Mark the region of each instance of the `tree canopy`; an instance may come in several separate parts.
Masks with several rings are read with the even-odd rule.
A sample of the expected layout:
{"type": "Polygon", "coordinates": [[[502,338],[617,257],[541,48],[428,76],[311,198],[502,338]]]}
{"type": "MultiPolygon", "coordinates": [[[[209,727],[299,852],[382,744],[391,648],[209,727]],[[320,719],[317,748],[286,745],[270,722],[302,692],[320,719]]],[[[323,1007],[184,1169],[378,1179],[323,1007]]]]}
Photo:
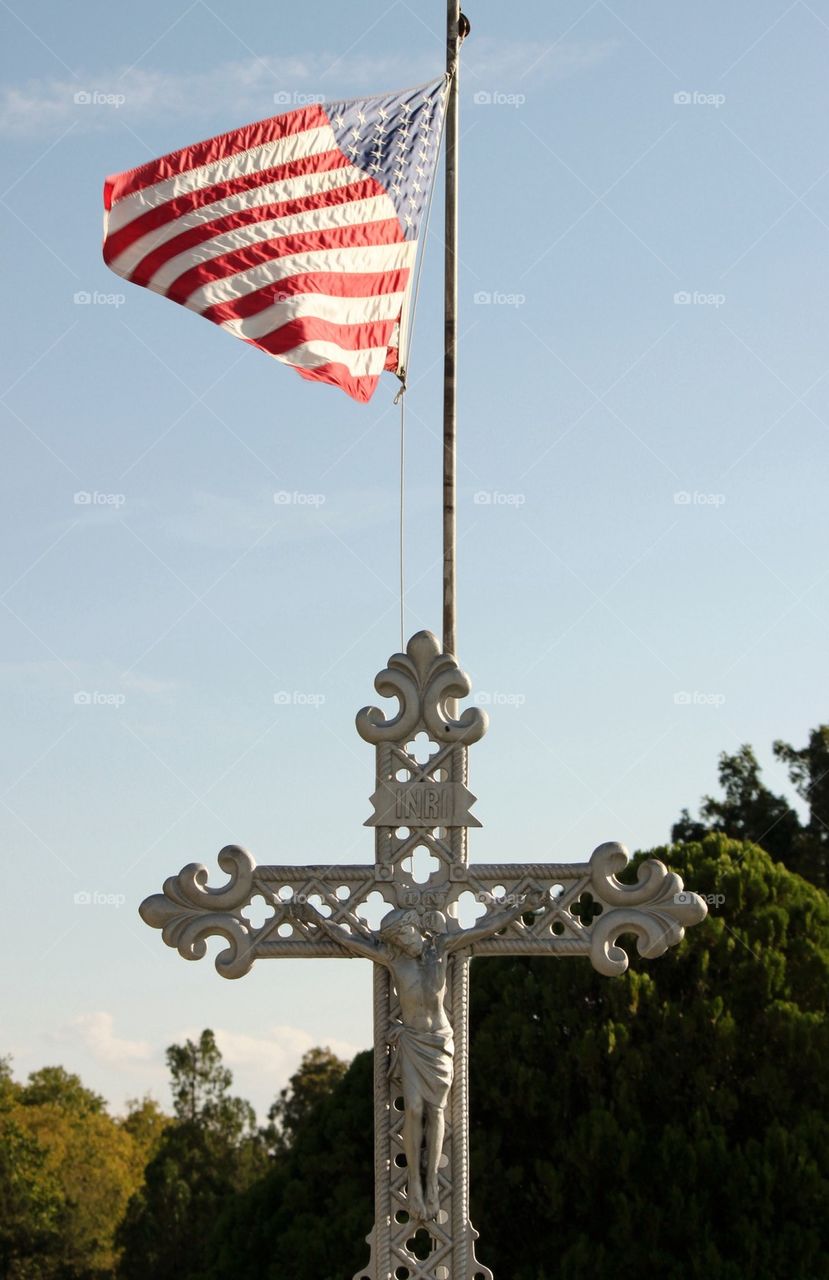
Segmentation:
{"type": "Polygon", "coordinates": [[[799,797],[808,805],[809,815],[805,825],[785,796],[775,794],[762,783],[760,765],[751,746],[744,743],[733,755],[723,751],[719,757],[718,778],[725,795],[720,799],[706,795],[700,803],[700,819],[693,819],[686,807],[672,830],[672,840],[679,841],[700,840],[707,832],[720,832],[733,838],[755,842],[792,870],[825,889],[829,886],[829,725],[822,725],[810,732],[808,744],[799,750],[778,739],[773,745],[773,755],[787,766],[790,781],[799,797]]]}
{"type": "MultiPolygon", "coordinates": [[[[475,960],[471,988],[472,1213],[480,1232],[479,1258],[508,1280],[595,1280],[619,1269],[676,1280],[778,1280],[791,1277],[829,1278],[829,1037],[825,1020],[829,987],[829,899],[756,846],[716,836],[656,852],[712,903],[709,918],[678,947],[652,963],[634,956],[628,974],[608,981],[583,961],[515,958],[475,960]]],[[[308,1111],[289,1151],[219,1220],[210,1280],[232,1273],[243,1280],[347,1280],[368,1258],[363,1239],[372,1224],[371,1056],[361,1054],[332,1092],[308,1111]]]]}
{"type": "MultiPolygon", "coordinates": [[[[610,981],[578,959],[488,958],[473,962],[470,1054],[472,1217],[481,1232],[478,1256],[502,1280],[591,1280],[623,1270],[675,1280],[829,1280],[829,1032],[829,897],[756,845],[711,834],[655,852],[710,902],[709,919],[657,962],[633,957],[629,973],[610,981]]],[[[326,1049],[311,1049],[272,1106],[266,1127],[257,1131],[250,1106],[236,1096],[212,1031],[167,1050],[175,1114],[167,1118],[150,1098],[135,1102],[119,1120],[75,1075],[48,1066],[19,1084],[0,1058],[0,1276],[19,1280],[348,1280],[369,1257],[365,1239],[373,1224],[372,1054],[360,1053],[348,1067],[326,1049]]],[[[813,755],[793,760],[821,821],[814,759],[813,755]]],[[[751,758],[743,753],[739,767],[751,779],[751,758]]]]}

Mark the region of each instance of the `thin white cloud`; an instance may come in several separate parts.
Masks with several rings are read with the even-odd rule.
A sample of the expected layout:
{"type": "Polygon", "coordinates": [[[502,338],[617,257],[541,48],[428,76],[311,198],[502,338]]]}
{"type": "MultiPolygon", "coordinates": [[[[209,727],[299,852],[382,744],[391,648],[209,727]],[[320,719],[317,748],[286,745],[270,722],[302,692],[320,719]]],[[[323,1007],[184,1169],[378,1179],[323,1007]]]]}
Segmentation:
{"type": "Polygon", "coordinates": [[[121,1069],[131,1069],[137,1066],[144,1068],[159,1056],[148,1041],[126,1039],[115,1034],[113,1014],[103,1011],[94,1011],[76,1016],[60,1031],[64,1037],[81,1043],[95,1061],[101,1065],[121,1069]]]}
{"type": "MultiPolygon", "coordinates": [[[[302,1029],[284,1025],[274,1025],[266,1036],[255,1036],[218,1028],[215,1032],[217,1043],[227,1064],[236,1074],[250,1069],[270,1076],[281,1083],[285,1082],[296,1068],[305,1052],[319,1044],[319,1038],[302,1029]]],[[[326,1039],[326,1045],[338,1056],[349,1061],[363,1046],[356,1046],[348,1042],[326,1039]]]]}
{"type": "MultiPolygon", "coordinates": [[[[264,56],[226,62],[209,70],[186,73],[137,68],[90,71],[75,78],[43,78],[5,87],[0,94],[0,135],[22,138],[53,138],[72,126],[72,134],[112,129],[124,124],[138,131],[142,122],[165,118],[219,121],[224,128],[286,110],[315,94],[334,100],[419,83],[434,77],[442,69],[433,51],[426,48],[421,52],[339,57],[330,51],[284,56],[264,56]]],[[[465,62],[464,90],[514,91],[532,80],[562,79],[592,68],[610,57],[617,43],[612,40],[593,42],[563,41],[550,47],[539,41],[498,42],[485,38],[469,44],[465,62]]]]}
{"type": "MultiPolygon", "coordinates": [[[[340,1058],[349,1062],[365,1045],[358,1045],[324,1036],[315,1036],[304,1030],[284,1025],[273,1025],[265,1035],[255,1036],[214,1026],[214,1034],[225,1063],[233,1073],[233,1094],[250,1100],[261,1122],[265,1120],[268,1108],[296,1070],[305,1052],[316,1046],[327,1047],[340,1058]]],[[[187,1038],[198,1039],[201,1030],[191,1027],[181,1032],[176,1041],[187,1038]]]]}
{"type": "MultiPolygon", "coordinates": [[[[124,1096],[142,1096],[148,1092],[169,1109],[169,1074],[164,1061],[166,1044],[199,1039],[201,1027],[187,1026],[172,1034],[161,1044],[151,1044],[148,1040],[127,1038],[117,1034],[113,1014],[99,1010],[77,1015],[47,1038],[54,1047],[60,1046],[69,1068],[79,1072],[84,1081],[107,1096],[116,1111],[122,1110],[124,1096]]],[[[273,1025],[259,1036],[214,1026],[214,1034],[225,1063],[233,1073],[233,1094],[251,1100],[262,1122],[270,1105],[298,1067],[303,1055],[312,1047],[323,1045],[347,1062],[366,1046],[312,1034],[302,1029],[285,1025],[273,1025]]],[[[31,1053],[19,1053],[23,1070],[28,1070],[31,1053]]]]}

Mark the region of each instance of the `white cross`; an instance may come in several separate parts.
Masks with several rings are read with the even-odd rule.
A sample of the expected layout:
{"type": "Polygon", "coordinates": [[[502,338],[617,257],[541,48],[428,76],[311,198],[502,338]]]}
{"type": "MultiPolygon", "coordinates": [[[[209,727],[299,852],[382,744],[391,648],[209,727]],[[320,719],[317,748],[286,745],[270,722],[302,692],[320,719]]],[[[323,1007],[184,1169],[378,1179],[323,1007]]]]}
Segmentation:
{"type": "Polygon", "coordinates": [[[357,714],[357,732],[376,749],[376,783],[368,825],[375,828],[375,859],[372,865],[258,866],[243,848],[228,845],[217,857],[228,883],[211,889],[205,866],[191,863],[140,906],[141,917],[187,960],[203,958],[208,937],[219,934],[227,944],[214,961],[220,975],[241,978],[257,959],[366,956],[374,961],[375,1225],[369,1238],[371,1261],[353,1280],[386,1280],[403,1272],[418,1280],[492,1280],[491,1273],[474,1258],[475,1231],[468,1219],[468,1132],[467,1075],[469,958],[488,955],[588,956],[596,970],[610,976],[624,973],[629,959],[617,939],[635,934],[640,954],[652,959],[680,941],[685,927],[705,918],[706,905],[658,860],[642,863],[633,885],[617,880],[629,859],[621,844],[601,844],[587,862],[468,865],[467,832],[481,823],[470,813],[476,798],[466,789],[468,748],[487,731],[487,715],[475,706],[457,714],[457,701],[470,695],[470,681],[430,632],[418,632],[378,676],[374,685],[382,696],[399,700],[394,715],[369,706],[357,714]],[[407,974],[432,973],[427,994],[440,990],[442,1033],[417,1031],[405,1016],[413,998],[407,974]],[[434,1175],[432,1200],[420,1198],[420,1171],[406,1167],[406,1150],[419,1162],[422,1124],[426,1170],[434,1175]],[[448,1099],[424,1118],[416,1109],[431,1078],[448,1099]],[[368,901],[386,903],[387,931],[367,927],[368,901]],[[419,1227],[429,1232],[430,1253],[418,1260],[407,1244],[419,1227]],[[256,926],[247,918],[252,901],[262,899],[270,916],[256,926]],[[390,1043],[394,1043],[402,1084],[389,1071],[390,1043]],[[413,1053],[419,1056],[417,1072],[406,1074],[413,1053]],[[454,1070],[447,1050],[454,1036],[454,1070]]]}

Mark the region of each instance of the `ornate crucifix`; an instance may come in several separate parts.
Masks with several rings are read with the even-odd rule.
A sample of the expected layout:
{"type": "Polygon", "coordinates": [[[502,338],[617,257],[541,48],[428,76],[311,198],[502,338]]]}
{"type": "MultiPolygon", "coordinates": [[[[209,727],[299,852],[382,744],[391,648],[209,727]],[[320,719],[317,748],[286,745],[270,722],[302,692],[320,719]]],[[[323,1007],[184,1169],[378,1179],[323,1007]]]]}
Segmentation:
{"type": "Polygon", "coordinates": [[[245,849],[229,845],[218,854],[219,867],[231,877],[226,887],[210,888],[205,866],[191,863],[140,906],[141,917],[187,960],[204,957],[207,937],[220,934],[229,944],[215,959],[218,972],[229,979],[243,976],[257,958],[359,956],[372,960],[374,971],[375,1226],[369,1238],[370,1261],[353,1280],[493,1280],[491,1272],[476,1260],[468,1206],[468,960],[481,955],[587,955],[598,972],[611,976],[625,972],[629,959],[617,939],[634,934],[641,956],[659,956],[707,913],[705,904],[659,861],[641,863],[635,884],[622,884],[616,876],[629,862],[624,846],[611,842],[598,846],[587,863],[467,865],[467,830],[480,824],[469,812],[475,799],[467,787],[467,749],[487,731],[486,713],[471,707],[456,717],[455,700],[469,696],[471,682],[430,632],[421,631],[376,678],[376,691],[399,702],[397,713],[389,718],[373,706],[357,714],[359,736],[376,747],[376,786],[369,825],[375,827],[375,862],[367,866],[257,866],[245,849]],[[378,890],[388,907],[377,930],[368,927],[365,903],[378,890]],[[257,896],[270,905],[272,916],[256,928],[243,914],[257,896]],[[429,740],[425,753],[414,743],[422,734],[429,740]],[[476,921],[465,928],[461,916],[476,921]]]}

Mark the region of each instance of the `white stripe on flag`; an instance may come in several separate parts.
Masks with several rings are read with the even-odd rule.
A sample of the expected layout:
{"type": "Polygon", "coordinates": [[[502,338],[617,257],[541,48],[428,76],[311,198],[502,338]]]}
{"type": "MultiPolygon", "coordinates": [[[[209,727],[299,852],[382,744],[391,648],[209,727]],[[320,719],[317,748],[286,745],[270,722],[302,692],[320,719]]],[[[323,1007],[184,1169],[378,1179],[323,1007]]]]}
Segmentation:
{"type": "Polygon", "coordinates": [[[313,318],[337,324],[350,325],[366,324],[395,318],[399,315],[406,293],[401,291],[376,296],[349,298],[318,294],[298,294],[276,303],[248,318],[225,321],[221,327],[241,339],[257,340],[295,318],[313,318]]]}
{"type": "Polygon", "coordinates": [[[149,232],[136,241],[110,264],[113,271],[122,276],[129,276],[144,256],[185,231],[238,212],[264,205],[313,196],[366,179],[365,172],[349,164],[343,167],[299,176],[247,190],[201,207],[171,220],[149,232]]]}
{"type": "Polygon", "coordinates": [[[151,207],[155,207],[194,190],[337,148],[335,136],[330,124],[293,134],[184,172],[133,193],[116,202],[109,212],[107,228],[109,234],[121,228],[151,207]]]}
{"type": "Polygon", "coordinates": [[[274,357],[287,364],[305,368],[314,368],[326,363],[337,363],[344,364],[352,375],[356,377],[378,375],[383,371],[387,354],[387,348],[370,348],[357,351],[346,350],[331,342],[312,340],[274,357]]]}
{"type": "Polygon", "coordinates": [[[369,274],[401,270],[411,266],[417,246],[417,241],[407,241],[389,245],[352,247],[313,251],[284,257],[209,283],[199,288],[184,303],[189,309],[200,312],[214,305],[235,300],[270,284],[299,274],[314,273],[350,273],[369,274]]]}
{"type": "Polygon", "coordinates": [[[180,276],[192,268],[230,252],[279,237],[388,220],[397,220],[397,214],[389,197],[385,194],[360,201],[351,201],[338,205],[327,206],[282,218],[259,221],[205,241],[166,262],[153,276],[149,284],[155,291],[164,292],[180,276]]]}

